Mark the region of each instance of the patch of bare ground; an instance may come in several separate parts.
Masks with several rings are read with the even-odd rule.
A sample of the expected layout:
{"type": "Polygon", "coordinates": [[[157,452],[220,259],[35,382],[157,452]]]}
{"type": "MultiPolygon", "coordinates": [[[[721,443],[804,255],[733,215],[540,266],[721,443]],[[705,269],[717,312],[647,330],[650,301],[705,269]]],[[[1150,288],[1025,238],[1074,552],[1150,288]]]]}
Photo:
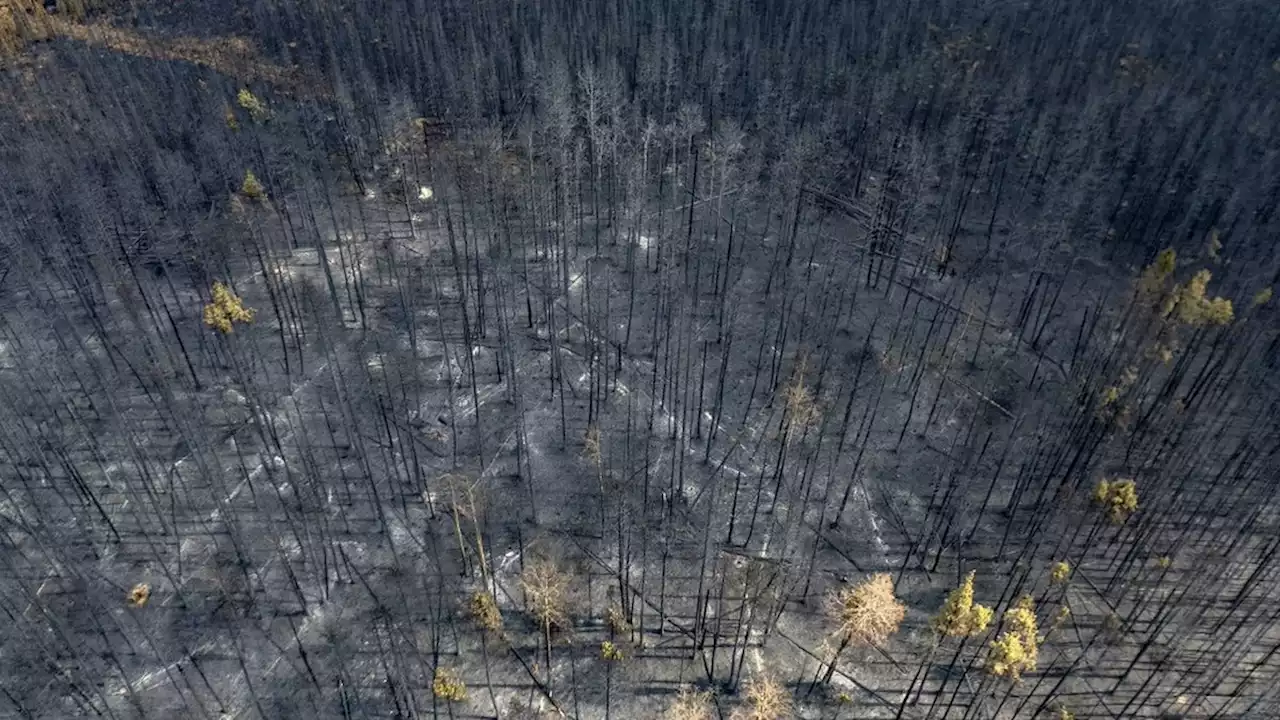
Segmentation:
{"type": "Polygon", "coordinates": [[[78,0],[72,3],[60,2],[54,12],[49,12],[38,0],[0,0],[0,66],[39,67],[33,52],[41,43],[61,38],[127,55],[161,61],[188,62],[234,78],[245,84],[265,84],[286,95],[300,97],[324,95],[323,86],[296,66],[284,66],[267,60],[249,40],[234,36],[203,38],[181,36],[167,37],[112,25],[107,14],[91,17],[90,12],[105,8],[107,3],[78,0]]]}

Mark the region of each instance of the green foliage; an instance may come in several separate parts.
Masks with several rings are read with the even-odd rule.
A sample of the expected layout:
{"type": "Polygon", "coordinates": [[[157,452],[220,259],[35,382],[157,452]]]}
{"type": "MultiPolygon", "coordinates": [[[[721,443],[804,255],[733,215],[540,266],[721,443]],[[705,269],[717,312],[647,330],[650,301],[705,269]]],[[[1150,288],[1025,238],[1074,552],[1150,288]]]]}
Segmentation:
{"type": "Polygon", "coordinates": [[[1198,327],[1209,325],[1227,325],[1233,320],[1233,307],[1230,300],[1219,297],[1210,298],[1206,296],[1207,286],[1212,276],[1210,270],[1204,269],[1197,272],[1187,284],[1176,289],[1176,300],[1173,306],[1177,319],[1184,324],[1198,327]]]}
{"type": "MultiPolygon", "coordinates": [[[[1225,325],[1230,323],[1234,316],[1232,303],[1229,299],[1207,296],[1207,287],[1213,273],[1206,269],[1198,270],[1186,284],[1175,284],[1168,289],[1168,282],[1176,269],[1176,253],[1171,247],[1159,252],[1155,261],[1143,270],[1137,283],[1139,297],[1145,302],[1151,303],[1158,307],[1160,317],[1196,327],[1225,325]]],[[[1223,244],[1215,230],[1208,241],[1207,254],[1216,261],[1223,244]]]]}
{"type": "Polygon", "coordinates": [[[458,703],[465,702],[467,698],[467,687],[455,671],[449,668],[437,668],[434,676],[432,685],[433,693],[436,697],[451,702],[458,703]]]}
{"type": "Polygon", "coordinates": [[[1104,479],[1099,481],[1094,490],[1092,496],[1094,502],[1104,507],[1108,514],[1109,519],[1116,524],[1123,524],[1134,511],[1138,510],[1138,498],[1135,482],[1131,479],[1118,479],[1110,481],[1104,479]]]}
{"type": "Polygon", "coordinates": [[[624,660],[625,656],[620,647],[615,643],[609,640],[605,640],[601,644],[600,650],[601,658],[608,662],[616,662],[624,660]]]}
{"type": "Polygon", "coordinates": [[[1061,605],[1055,614],[1051,626],[1053,629],[1057,629],[1066,623],[1070,619],[1071,615],[1070,608],[1066,605],[1061,605]]]}
{"type": "Polygon", "coordinates": [[[501,633],[503,625],[502,615],[492,595],[487,591],[482,591],[473,592],[469,601],[469,610],[472,617],[485,631],[496,634],[501,633]]]}
{"type": "Polygon", "coordinates": [[[243,179],[240,191],[241,194],[248,199],[256,201],[265,201],[267,197],[264,187],[251,170],[246,170],[243,179]]]}
{"type": "Polygon", "coordinates": [[[1122,405],[1116,406],[1123,394],[1129,390],[1138,380],[1138,372],[1136,367],[1130,366],[1124,369],[1115,383],[1103,389],[1099,398],[1097,412],[1099,419],[1106,419],[1108,410],[1115,408],[1115,416],[1118,421],[1124,417],[1127,409],[1122,405]]]}
{"type": "Polygon", "coordinates": [[[1163,290],[1165,284],[1176,268],[1176,252],[1170,247],[1160,252],[1154,262],[1144,269],[1138,280],[1138,289],[1140,294],[1149,299],[1158,296],[1163,290]]]}
{"type": "Polygon", "coordinates": [[[1100,408],[1105,408],[1110,406],[1118,400],[1122,389],[1116,385],[1105,387],[1099,399],[1100,408]]]}
{"type": "Polygon", "coordinates": [[[265,103],[246,88],[240,90],[237,95],[237,104],[242,108],[249,112],[251,118],[260,122],[266,120],[270,115],[265,103]]]}
{"type": "Polygon", "coordinates": [[[951,591],[942,609],[932,620],[931,624],[936,633],[945,637],[970,637],[985,631],[992,619],[994,614],[991,608],[973,602],[975,573],[971,571],[959,587],[951,591]]]}
{"type": "Polygon", "coordinates": [[[1070,564],[1066,561],[1058,561],[1052,567],[1050,573],[1051,582],[1055,584],[1065,583],[1070,576],[1072,569],[1070,564]]]}
{"type": "Polygon", "coordinates": [[[1008,677],[1015,680],[1019,679],[1023,671],[1035,671],[1035,662],[1029,658],[1029,654],[1019,636],[1007,632],[1002,634],[990,644],[987,666],[988,671],[992,674],[1001,677],[1008,677]]]}
{"type": "Polygon", "coordinates": [[[1005,630],[990,644],[986,667],[987,671],[996,676],[1019,680],[1023,673],[1036,671],[1038,659],[1038,649],[1040,641],[1033,599],[1029,596],[1023,596],[1016,605],[1005,612],[1004,619],[1005,630]]]}
{"type": "Polygon", "coordinates": [[[205,306],[203,312],[203,320],[206,325],[224,334],[232,333],[234,323],[251,323],[254,317],[254,310],[244,306],[242,299],[231,291],[227,286],[220,282],[214,282],[212,289],[212,302],[205,306]]]}

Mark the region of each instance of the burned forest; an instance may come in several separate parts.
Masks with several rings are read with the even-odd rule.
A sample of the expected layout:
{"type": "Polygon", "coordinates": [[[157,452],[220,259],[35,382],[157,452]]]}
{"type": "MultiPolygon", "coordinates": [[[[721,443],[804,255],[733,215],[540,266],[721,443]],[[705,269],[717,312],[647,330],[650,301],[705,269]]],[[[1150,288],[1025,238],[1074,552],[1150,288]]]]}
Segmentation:
{"type": "Polygon", "coordinates": [[[1014,0],[616,0],[0,0],[0,717],[231,720],[402,718],[753,720],[1259,719],[1280,717],[1280,298],[1280,13],[1261,0],[1014,0]]]}

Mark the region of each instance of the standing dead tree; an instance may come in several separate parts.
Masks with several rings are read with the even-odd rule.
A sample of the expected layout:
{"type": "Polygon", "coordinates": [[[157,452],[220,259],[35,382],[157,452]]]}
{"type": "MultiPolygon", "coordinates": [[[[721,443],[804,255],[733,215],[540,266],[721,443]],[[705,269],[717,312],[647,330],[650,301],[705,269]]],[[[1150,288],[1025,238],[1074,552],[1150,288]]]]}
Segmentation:
{"type": "Polygon", "coordinates": [[[886,573],[879,573],[856,585],[849,585],[834,591],[828,595],[825,611],[829,622],[833,627],[827,639],[839,643],[832,651],[824,673],[810,684],[810,692],[820,683],[830,683],[843,652],[850,646],[880,646],[898,630],[906,615],[906,607],[895,597],[892,577],[886,573]]]}
{"type": "Polygon", "coordinates": [[[568,628],[567,606],[569,582],[569,575],[555,562],[546,558],[538,558],[528,563],[521,574],[520,582],[529,611],[537,621],[541,630],[546,668],[545,685],[549,693],[552,686],[552,664],[551,657],[552,635],[554,630],[568,628]]]}

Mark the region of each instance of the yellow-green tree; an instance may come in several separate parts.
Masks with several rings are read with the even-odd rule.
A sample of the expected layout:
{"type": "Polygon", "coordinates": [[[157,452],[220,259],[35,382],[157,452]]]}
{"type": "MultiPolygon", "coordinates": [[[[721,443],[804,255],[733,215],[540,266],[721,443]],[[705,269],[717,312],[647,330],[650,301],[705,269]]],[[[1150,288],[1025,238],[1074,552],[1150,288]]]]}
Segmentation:
{"type": "MultiPolygon", "coordinates": [[[[481,628],[480,636],[482,653],[485,666],[486,678],[490,675],[490,661],[488,643],[491,634],[499,638],[505,638],[502,614],[494,597],[487,588],[474,591],[470,596],[467,608],[472,617],[481,628]]],[[[493,705],[495,715],[499,712],[492,684],[488,684],[490,701],[493,705]]]]}
{"type": "Polygon", "coordinates": [[[241,195],[250,200],[257,201],[264,201],[268,198],[264,187],[251,170],[246,170],[242,182],[240,190],[241,195]]]}
{"type": "Polygon", "coordinates": [[[974,583],[977,572],[971,571],[960,585],[950,592],[943,607],[931,622],[931,626],[939,636],[950,638],[971,637],[985,631],[995,614],[990,607],[974,603],[974,583]]]}
{"type": "Polygon", "coordinates": [[[471,594],[468,604],[468,610],[472,617],[485,632],[501,636],[503,628],[503,619],[499,608],[492,594],[487,590],[477,590],[471,594]]]}
{"type": "Polygon", "coordinates": [[[1023,673],[1036,671],[1038,659],[1038,651],[1040,640],[1034,606],[1034,602],[1030,596],[1023,596],[1014,607],[1006,610],[1003,620],[1005,629],[1001,633],[990,645],[986,666],[987,671],[995,676],[1019,680],[1023,673]]]}
{"type": "Polygon", "coordinates": [[[1159,301],[1163,296],[1165,287],[1168,280],[1176,270],[1176,252],[1171,248],[1166,248],[1159,253],[1155,261],[1144,269],[1138,280],[1138,291],[1141,298],[1149,302],[1159,301]]]}
{"type": "MultiPolygon", "coordinates": [[[[924,677],[925,670],[931,663],[941,641],[946,638],[969,638],[985,632],[995,614],[991,608],[974,602],[974,584],[977,572],[970,571],[959,586],[950,592],[943,606],[930,622],[933,636],[929,649],[902,701],[900,708],[905,708],[918,681],[924,677]]],[[[962,642],[956,653],[957,659],[964,646],[962,642]]],[[[917,702],[921,693],[917,692],[917,702]]]]}
{"type": "Polygon", "coordinates": [[[1058,561],[1052,565],[1050,572],[1050,579],[1053,584],[1062,584],[1068,580],[1072,571],[1070,563],[1066,561],[1058,561]]]}
{"type": "Polygon", "coordinates": [[[255,121],[263,121],[269,117],[269,112],[264,102],[254,95],[254,94],[246,88],[240,90],[237,95],[237,104],[248,112],[255,121]]]}
{"type": "Polygon", "coordinates": [[[203,314],[204,323],[211,328],[225,334],[233,332],[233,323],[251,323],[254,317],[254,310],[245,306],[242,299],[221,282],[215,282],[212,287],[212,301],[204,307],[203,314]]]}
{"type": "Polygon", "coordinates": [[[1103,479],[1098,482],[1091,497],[1095,503],[1102,506],[1107,513],[1108,518],[1115,524],[1123,524],[1138,508],[1138,497],[1134,480],[1130,479],[1122,479],[1110,480],[1103,479]]]}
{"type": "Polygon", "coordinates": [[[452,703],[461,703],[467,699],[467,687],[456,672],[450,668],[438,667],[435,672],[433,680],[433,694],[437,697],[452,703]]]}
{"type": "MultiPolygon", "coordinates": [[[[1171,247],[1159,253],[1154,261],[1142,271],[1136,283],[1136,299],[1143,312],[1139,313],[1140,333],[1139,347],[1149,356],[1158,358],[1166,364],[1172,361],[1177,345],[1177,328],[1184,326],[1194,327],[1225,326],[1234,320],[1234,308],[1231,300],[1221,297],[1213,297],[1208,292],[1208,285],[1213,276],[1210,270],[1202,269],[1196,272],[1184,284],[1174,281],[1178,257],[1171,247]]],[[[1216,261],[1222,245],[1216,231],[1211,236],[1208,247],[1210,257],[1216,261]]],[[[1111,392],[1117,397],[1126,387],[1123,382],[1103,392],[1111,392]]]]}
{"type": "Polygon", "coordinates": [[[605,640],[601,642],[600,651],[601,659],[609,662],[617,662],[625,659],[625,654],[618,644],[610,640],[605,640]]]}
{"type": "Polygon", "coordinates": [[[1196,327],[1211,325],[1225,325],[1230,323],[1234,316],[1232,303],[1229,299],[1207,296],[1207,287],[1212,275],[1208,269],[1201,269],[1184,285],[1177,286],[1166,302],[1164,312],[1166,316],[1173,312],[1179,322],[1196,327]]]}

